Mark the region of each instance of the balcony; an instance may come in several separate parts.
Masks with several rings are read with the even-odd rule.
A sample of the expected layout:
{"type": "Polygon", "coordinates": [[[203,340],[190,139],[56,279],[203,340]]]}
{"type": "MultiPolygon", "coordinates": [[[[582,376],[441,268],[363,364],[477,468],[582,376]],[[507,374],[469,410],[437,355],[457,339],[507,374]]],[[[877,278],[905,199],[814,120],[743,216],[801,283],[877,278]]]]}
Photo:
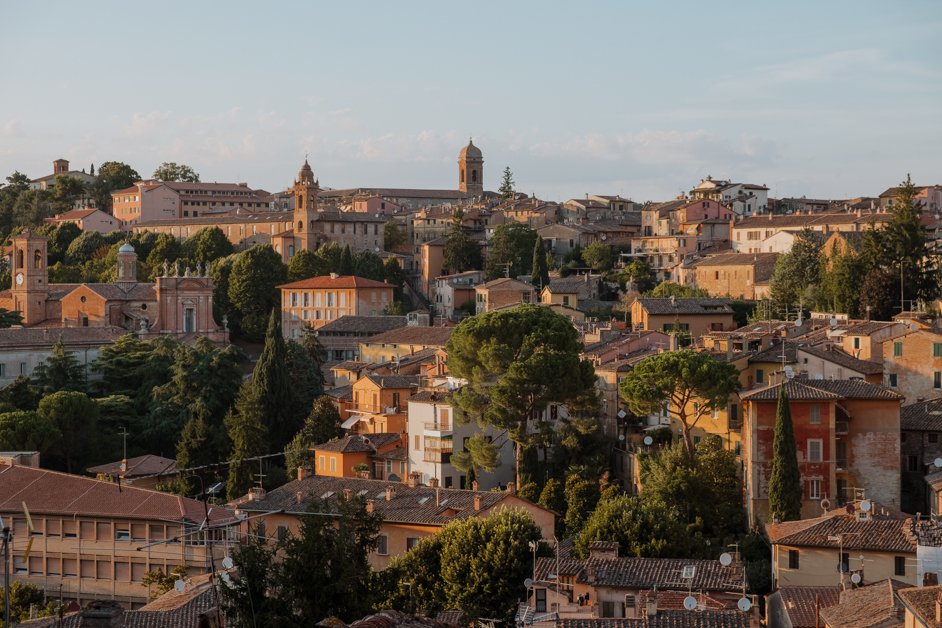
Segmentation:
{"type": "Polygon", "coordinates": [[[432,422],[424,422],[424,436],[440,437],[449,436],[452,434],[452,425],[450,421],[436,421],[432,422]]]}

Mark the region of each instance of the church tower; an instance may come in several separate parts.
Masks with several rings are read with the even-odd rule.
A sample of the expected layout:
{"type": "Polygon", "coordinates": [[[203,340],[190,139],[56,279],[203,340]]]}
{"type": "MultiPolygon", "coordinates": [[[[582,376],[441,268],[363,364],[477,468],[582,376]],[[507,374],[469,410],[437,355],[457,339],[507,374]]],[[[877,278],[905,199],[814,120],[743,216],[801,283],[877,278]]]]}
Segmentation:
{"type": "Polygon", "coordinates": [[[13,245],[12,273],[13,283],[11,292],[15,310],[21,314],[25,326],[34,325],[46,319],[46,302],[48,293],[47,246],[48,238],[26,231],[13,237],[12,241],[13,245]]]}
{"type": "Polygon", "coordinates": [[[470,139],[468,145],[461,149],[458,158],[459,182],[459,190],[470,197],[482,197],[484,192],[483,179],[483,156],[482,152],[470,139]]]}
{"type": "Polygon", "coordinates": [[[317,211],[316,206],[316,196],[319,190],[319,184],[306,158],[304,163],[299,172],[298,177],[293,186],[294,204],[294,224],[296,252],[304,249],[313,251],[317,245],[317,235],[315,231],[315,223],[317,211]]]}
{"type": "Polygon", "coordinates": [[[117,256],[117,283],[124,284],[136,283],[137,279],[136,275],[137,271],[137,255],[133,247],[129,242],[125,242],[119,249],[117,256]]]}

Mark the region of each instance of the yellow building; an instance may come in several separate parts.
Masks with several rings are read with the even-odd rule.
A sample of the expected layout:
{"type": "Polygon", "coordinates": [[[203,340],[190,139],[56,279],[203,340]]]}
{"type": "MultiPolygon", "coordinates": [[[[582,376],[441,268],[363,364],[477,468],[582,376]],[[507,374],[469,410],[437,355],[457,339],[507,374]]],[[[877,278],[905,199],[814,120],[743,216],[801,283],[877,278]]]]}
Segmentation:
{"type": "Polygon", "coordinates": [[[333,273],[329,275],[314,277],[278,286],[281,292],[282,329],[286,338],[297,339],[306,325],[317,329],[343,316],[379,316],[393,301],[394,287],[387,283],[355,276],[342,276],[333,273]]]}

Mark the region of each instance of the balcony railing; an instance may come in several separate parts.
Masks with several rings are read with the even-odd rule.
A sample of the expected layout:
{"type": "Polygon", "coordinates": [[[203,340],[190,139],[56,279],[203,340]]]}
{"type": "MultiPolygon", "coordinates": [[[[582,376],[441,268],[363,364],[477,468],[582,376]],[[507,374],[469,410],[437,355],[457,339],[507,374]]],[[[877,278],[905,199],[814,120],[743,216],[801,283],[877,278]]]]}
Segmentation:
{"type": "Polygon", "coordinates": [[[439,421],[435,422],[424,422],[424,429],[428,430],[437,431],[451,431],[451,425],[450,421],[439,421]]]}

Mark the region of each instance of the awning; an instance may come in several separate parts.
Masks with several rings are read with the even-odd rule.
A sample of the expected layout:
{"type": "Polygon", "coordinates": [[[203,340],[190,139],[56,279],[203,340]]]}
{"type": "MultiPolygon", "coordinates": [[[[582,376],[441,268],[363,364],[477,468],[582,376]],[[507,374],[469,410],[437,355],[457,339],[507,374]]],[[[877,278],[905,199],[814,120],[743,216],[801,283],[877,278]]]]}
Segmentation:
{"type": "Polygon", "coordinates": [[[362,417],[358,416],[354,416],[342,422],[341,427],[344,429],[348,429],[358,422],[362,417]]]}

